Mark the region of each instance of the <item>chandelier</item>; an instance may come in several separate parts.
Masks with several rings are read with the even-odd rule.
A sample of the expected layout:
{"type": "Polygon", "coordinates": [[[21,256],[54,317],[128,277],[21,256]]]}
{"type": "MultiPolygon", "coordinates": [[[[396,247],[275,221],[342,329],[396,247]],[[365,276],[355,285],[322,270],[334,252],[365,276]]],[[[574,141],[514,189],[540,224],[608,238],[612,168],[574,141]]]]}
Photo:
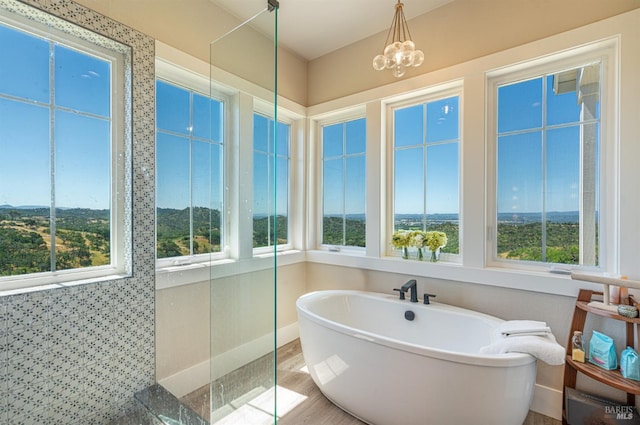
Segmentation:
{"type": "Polygon", "coordinates": [[[406,68],[420,66],[424,60],[424,55],[422,51],[415,49],[415,45],[411,38],[410,32],[403,11],[403,3],[399,0],[395,6],[395,12],[391,26],[385,42],[385,47],[382,54],[376,55],[373,60],[373,68],[378,71],[386,69],[392,69],[392,74],[396,77],[401,77],[406,73],[406,68]]]}

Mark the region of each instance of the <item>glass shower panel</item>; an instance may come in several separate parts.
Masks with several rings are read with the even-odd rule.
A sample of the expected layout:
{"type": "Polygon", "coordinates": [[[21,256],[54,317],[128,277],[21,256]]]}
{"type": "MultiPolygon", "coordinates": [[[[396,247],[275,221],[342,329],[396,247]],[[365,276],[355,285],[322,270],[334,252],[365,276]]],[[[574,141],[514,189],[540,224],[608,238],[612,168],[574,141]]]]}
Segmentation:
{"type": "MultiPolygon", "coordinates": [[[[264,9],[242,24],[227,32],[210,44],[211,93],[231,92],[225,132],[224,163],[227,167],[223,189],[224,204],[222,225],[227,227],[223,233],[222,250],[233,263],[211,268],[210,285],[210,372],[211,376],[209,420],[211,424],[270,424],[276,422],[276,342],[276,256],[254,256],[253,239],[257,220],[271,220],[276,213],[265,210],[260,218],[254,210],[254,197],[265,197],[253,183],[254,146],[262,142],[255,137],[263,137],[263,132],[254,132],[254,116],[258,113],[276,120],[276,35],[277,9],[271,10],[264,1],[264,9]]],[[[266,204],[275,206],[277,193],[269,192],[266,196],[275,198],[266,204]]],[[[269,226],[271,232],[277,232],[277,224],[269,226]]],[[[272,133],[266,136],[275,138],[275,125],[272,133]]],[[[271,166],[275,174],[275,161],[271,166]]]]}

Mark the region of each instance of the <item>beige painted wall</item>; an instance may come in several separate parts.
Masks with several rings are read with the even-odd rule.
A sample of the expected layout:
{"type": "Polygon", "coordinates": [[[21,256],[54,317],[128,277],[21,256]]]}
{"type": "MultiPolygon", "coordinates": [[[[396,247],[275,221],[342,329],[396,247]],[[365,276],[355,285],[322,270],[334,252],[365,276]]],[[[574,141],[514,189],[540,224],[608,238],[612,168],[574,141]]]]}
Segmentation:
{"type": "MultiPolygon", "coordinates": [[[[568,30],[640,7],[638,0],[456,0],[431,12],[408,21],[417,47],[425,51],[426,61],[421,67],[410,70],[405,78],[426,73],[568,30]]],[[[314,105],[397,81],[387,72],[375,72],[371,65],[372,58],[383,48],[387,30],[376,35],[309,62],[283,48],[279,48],[279,94],[303,106],[314,105]]],[[[204,61],[209,62],[209,43],[236,26],[239,21],[207,0],[138,0],[134,1],[112,0],[76,0],[81,4],[121,22],[204,61]]],[[[264,87],[271,88],[271,81],[265,78],[267,74],[258,66],[246,66],[245,61],[230,60],[223,63],[225,69],[264,87]]],[[[248,57],[263,55],[265,42],[258,37],[254,43],[248,43],[248,57]]]]}
{"type": "MultiPolygon", "coordinates": [[[[425,63],[420,67],[409,70],[403,79],[433,71],[556,34],[640,7],[640,2],[636,0],[482,0],[456,0],[431,12],[410,20],[409,27],[417,47],[425,52],[425,63]]],[[[375,71],[372,67],[372,58],[381,51],[387,35],[385,31],[374,36],[345,47],[310,62],[308,68],[308,106],[316,105],[324,102],[392,83],[396,80],[389,71],[375,71]]],[[[406,1],[405,8],[411,8],[411,3],[406,1]]]]}
{"type": "MultiPolygon", "coordinates": [[[[273,269],[250,273],[246,273],[214,280],[211,287],[209,282],[194,283],[156,291],[156,376],[158,381],[209,360],[211,354],[215,356],[255,340],[273,331],[273,269]],[[210,348],[210,330],[213,336],[213,343],[210,348]],[[213,287],[213,295],[209,289],[213,287]]],[[[295,300],[305,292],[305,263],[298,263],[293,265],[278,267],[277,327],[282,328],[296,322],[295,300]]]]}
{"type": "MultiPolygon", "coordinates": [[[[240,24],[238,20],[208,0],[76,0],[81,4],[140,31],[160,41],[208,63],[210,58],[210,43],[240,24]]],[[[273,46],[260,35],[254,34],[252,40],[243,46],[244,58],[258,58],[249,66],[246,60],[225,60],[216,63],[217,66],[268,89],[272,89],[271,72],[265,72],[261,65],[265,63],[264,54],[271,55],[273,46]]],[[[302,105],[307,104],[307,61],[281,47],[278,51],[279,65],[279,94],[284,97],[302,105]]]]}

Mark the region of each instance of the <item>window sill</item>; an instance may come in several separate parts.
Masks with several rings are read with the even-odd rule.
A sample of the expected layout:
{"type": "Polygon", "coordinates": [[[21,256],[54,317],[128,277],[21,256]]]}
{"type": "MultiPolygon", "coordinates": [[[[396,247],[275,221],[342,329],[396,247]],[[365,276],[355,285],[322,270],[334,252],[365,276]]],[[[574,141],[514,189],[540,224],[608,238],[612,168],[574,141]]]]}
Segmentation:
{"type": "MultiPolygon", "coordinates": [[[[321,250],[304,251],[290,250],[278,253],[277,266],[284,266],[306,261],[317,263],[422,277],[448,280],[566,296],[576,296],[580,288],[602,290],[601,284],[572,280],[570,276],[541,271],[519,270],[496,267],[475,268],[452,262],[442,261],[432,263],[428,261],[404,260],[398,257],[368,257],[361,251],[349,251],[333,252],[321,250]]],[[[273,268],[273,252],[248,259],[238,260],[227,259],[210,262],[164,267],[156,270],[156,291],[186,285],[205,282],[226,277],[259,271],[273,268]]]]}
{"type": "MultiPolygon", "coordinates": [[[[98,276],[58,282],[45,283],[22,287],[18,286],[12,288],[0,290],[0,297],[15,295],[26,294],[40,291],[44,291],[56,289],[65,288],[95,283],[114,281],[131,277],[129,274],[117,274],[107,274],[98,276]]],[[[27,278],[24,282],[28,282],[27,278]]]]}
{"type": "MultiPolygon", "coordinates": [[[[272,252],[259,255],[249,259],[223,259],[214,261],[163,267],[156,269],[156,290],[161,290],[191,284],[205,282],[211,279],[216,279],[264,270],[272,269],[274,266],[274,255],[272,252]]],[[[286,251],[278,252],[277,261],[277,266],[284,266],[304,261],[305,257],[304,252],[297,250],[288,250],[286,251]]]]}
{"type": "Polygon", "coordinates": [[[428,261],[406,260],[395,257],[384,257],[378,258],[361,255],[350,255],[346,253],[335,253],[323,251],[306,251],[306,261],[317,263],[334,265],[415,276],[448,280],[538,292],[566,296],[576,296],[580,288],[602,290],[601,285],[587,282],[572,280],[570,276],[542,271],[518,270],[495,267],[487,267],[481,268],[465,266],[461,264],[443,261],[432,263],[428,261]]]}

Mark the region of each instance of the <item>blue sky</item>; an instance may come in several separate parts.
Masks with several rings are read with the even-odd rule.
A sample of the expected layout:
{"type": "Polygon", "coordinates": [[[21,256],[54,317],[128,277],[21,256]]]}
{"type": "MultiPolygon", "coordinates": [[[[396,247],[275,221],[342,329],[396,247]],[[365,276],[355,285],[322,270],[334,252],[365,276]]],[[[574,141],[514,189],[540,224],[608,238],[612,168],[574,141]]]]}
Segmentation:
{"type": "Polygon", "coordinates": [[[110,64],[101,59],[80,54],[76,51],[59,45],[52,46],[45,40],[9,29],[0,24],[0,57],[4,58],[0,65],[0,93],[20,100],[0,99],[0,204],[49,206],[51,201],[52,172],[55,176],[55,202],[57,207],[77,207],[97,209],[107,209],[110,205],[110,77],[110,64]],[[51,116],[48,106],[51,101],[51,91],[48,69],[50,53],[54,59],[55,85],[53,89],[55,105],[59,108],[51,116]],[[56,133],[50,134],[50,123],[53,119],[56,124],[56,133]],[[50,143],[54,139],[53,150],[50,143]]]}
{"type": "Polygon", "coordinates": [[[498,213],[517,213],[540,212],[544,208],[547,212],[560,211],[579,211],[580,167],[580,117],[581,109],[575,90],[562,94],[555,94],[553,90],[553,76],[546,76],[515,84],[502,86],[498,90],[498,213]],[[548,129],[544,132],[540,129],[544,126],[548,129]],[[546,108],[542,107],[546,99],[546,108]]]}
{"type": "MultiPolygon", "coordinates": [[[[0,55],[12,66],[0,66],[0,119],[0,204],[49,206],[53,172],[56,206],[104,209],[110,206],[110,64],[104,60],[81,54],[73,50],[0,26],[0,55]],[[47,106],[51,100],[48,67],[51,48],[55,62],[55,105],[61,108],[51,115],[47,106]],[[56,122],[56,133],[48,134],[51,120],[56,122]]],[[[540,212],[544,204],[547,211],[574,211],[579,209],[579,190],[580,108],[575,91],[557,95],[553,93],[553,76],[548,76],[500,87],[498,91],[498,213],[540,212]],[[542,131],[543,126],[554,126],[542,131]]],[[[222,196],[222,182],[215,172],[222,162],[222,104],[194,94],[192,116],[188,92],[160,82],[158,86],[158,126],[167,132],[158,135],[158,207],[185,209],[193,196],[192,205],[219,208],[222,196]],[[190,131],[194,139],[190,147],[188,140],[190,131]],[[189,179],[193,182],[193,193],[189,192],[189,179]],[[216,143],[206,143],[209,137],[216,143]]],[[[459,212],[459,101],[457,96],[395,110],[395,214],[454,213],[459,212]]],[[[361,155],[366,145],[365,119],[326,128],[324,151],[326,188],[324,195],[324,214],[354,214],[365,213],[365,158],[361,155]]],[[[278,213],[287,212],[287,160],[290,132],[288,126],[280,122],[276,141],[272,141],[273,121],[257,113],[254,120],[254,214],[264,214],[271,208],[274,146],[283,155],[277,159],[278,213]]]]}
{"type": "Polygon", "coordinates": [[[459,166],[458,162],[459,140],[459,100],[456,96],[396,110],[394,114],[394,139],[395,145],[394,158],[395,178],[394,185],[396,214],[412,214],[457,213],[459,209],[459,166]]]}

